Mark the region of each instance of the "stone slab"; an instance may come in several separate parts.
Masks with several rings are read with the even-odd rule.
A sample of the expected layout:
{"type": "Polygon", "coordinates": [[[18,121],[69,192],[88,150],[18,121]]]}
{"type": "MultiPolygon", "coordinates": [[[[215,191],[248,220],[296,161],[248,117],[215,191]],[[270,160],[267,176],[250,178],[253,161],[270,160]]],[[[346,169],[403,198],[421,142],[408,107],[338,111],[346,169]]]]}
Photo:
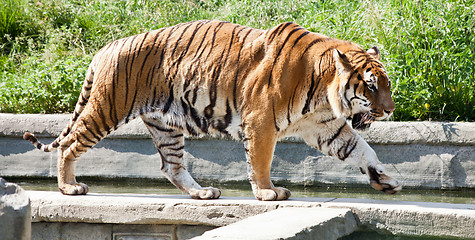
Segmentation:
{"type": "Polygon", "coordinates": [[[223,240],[239,240],[243,239],[250,240],[278,240],[299,239],[301,240],[324,239],[328,240],[337,239],[356,230],[358,225],[352,212],[348,209],[310,208],[281,208],[276,210],[257,215],[229,225],[206,232],[202,235],[191,240],[204,240],[208,239],[223,240]]]}
{"type": "Polygon", "coordinates": [[[474,229],[475,223],[475,205],[471,204],[454,204],[442,203],[420,202],[386,201],[367,199],[349,199],[341,198],[321,204],[323,207],[350,209],[355,213],[359,222],[373,229],[399,235],[434,236],[445,237],[449,238],[454,237],[468,239],[475,239],[475,233],[474,229]]]}
{"type": "Polygon", "coordinates": [[[231,198],[225,197],[215,200],[203,201],[195,200],[183,195],[154,195],[132,194],[107,194],[89,193],[84,196],[67,196],[57,192],[35,191],[28,191],[31,201],[33,222],[73,222],[96,223],[141,224],[176,224],[224,226],[252,216],[286,206],[317,207],[323,202],[331,200],[331,198],[316,198],[308,202],[295,201],[275,202],[264,202],[255,200],[251,198],[231,198]]]}
{"type": "MultiPolygon", "coordinates": [[[[434,236],[468,238],[475,238],[474,232],[469,230],[475,226],[475,205],[471,204],[426,203],[422,202],[388,201],[365,199],[306,198],[283,201],[266,202],[258,201],[252,198],[232,197],[226,197],[214,200],[192,200],[188,196],[174,195],[109,194],[101,194],[93,193],[83,196],[66,196],[56,192],[34,191],[27,191],[31,200],[32,220],[33,224],[46,222],[61,223],[118,224],[127,225],[131,224],[142,225],[172,224],[177,225],[197,225],[213,227],[220,227],[229,225],[254,216],[275,210],[299,208],[317,215],[320,209],[332,208],[346,212],[350,209],[358,224],[380,231],[401,235],[434,236]]],[[[310,220],[313,214],[308,214],[310,220]]]]}

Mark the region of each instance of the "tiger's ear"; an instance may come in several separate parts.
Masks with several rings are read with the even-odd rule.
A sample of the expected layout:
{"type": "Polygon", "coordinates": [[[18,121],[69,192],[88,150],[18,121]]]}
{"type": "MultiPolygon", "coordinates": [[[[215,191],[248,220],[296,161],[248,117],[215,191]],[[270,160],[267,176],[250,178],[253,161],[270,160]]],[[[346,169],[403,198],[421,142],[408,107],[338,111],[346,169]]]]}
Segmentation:
{"type": "Polygon", "coordinates": [[[373,47],[367,50],[367,53],[374,58],[378,60],[380,60],[380,50],[375,46],[373,46],[373,47]]]}
{"type": "Polygon", "coordinates": [[[346,55],[336,49],[333,49],[333,57],[335,61],[336,67],[336,69],[339,75],[342,75],[350,73],[352,68],[350,63],[346,55]]]}

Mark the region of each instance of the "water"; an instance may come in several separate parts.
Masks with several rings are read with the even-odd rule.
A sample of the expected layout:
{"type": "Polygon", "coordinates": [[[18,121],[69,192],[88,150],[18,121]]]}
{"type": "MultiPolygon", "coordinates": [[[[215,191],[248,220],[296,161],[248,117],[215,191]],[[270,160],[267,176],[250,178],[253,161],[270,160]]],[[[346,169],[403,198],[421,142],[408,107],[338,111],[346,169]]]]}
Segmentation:
{"type": "MultiPolygon", "coordinates": [[[[347,198],[370,199],[396,201],[435,202],[462,204],[475,204],[475,189],[442,190],[404,189],[400,193],[393,195],[388,195],[378,191],[374,190],[369,186],[363,185],[357,187],[350,187],[339,185],[315,186],[305,186],[293,184],[277,183],[276,186],[280,186],[287,187],[292,193],[291,198],[308,198],[312,197],[331,198],[347,198]]],[[[90,192],[101,193],[120,193],[143,194],[182,195],[183,193],[168,182],[162,180],[148,179],[100,179],[78,178],[79,181],[84,181],[90,187],[90,192]]],[[[222,192],[222,196],[237,197],[253,197],[249,183],[244,182],[228,183],[204,182],[199,180],[202,186],[211,186],[219,188],[222,192]]],[[[7,179],[6,180],[17,183],[26,190],[57,191],[57,186],[56,179],[7,179]]]]}

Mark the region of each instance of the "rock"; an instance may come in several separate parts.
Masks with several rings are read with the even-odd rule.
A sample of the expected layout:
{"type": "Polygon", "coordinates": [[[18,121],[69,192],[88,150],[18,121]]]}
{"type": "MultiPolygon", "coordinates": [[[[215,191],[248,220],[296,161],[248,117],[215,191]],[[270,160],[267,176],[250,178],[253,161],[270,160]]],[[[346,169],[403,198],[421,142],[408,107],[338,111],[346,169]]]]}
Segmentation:
{"type": "Polygon", "coordinates": [[[28,195],[21,187],[16,184],[6,182],[3,178],[0,178],[0,239],[7,240],[29,240],[31,237],[31,214],[30,201],[28,195]]]}

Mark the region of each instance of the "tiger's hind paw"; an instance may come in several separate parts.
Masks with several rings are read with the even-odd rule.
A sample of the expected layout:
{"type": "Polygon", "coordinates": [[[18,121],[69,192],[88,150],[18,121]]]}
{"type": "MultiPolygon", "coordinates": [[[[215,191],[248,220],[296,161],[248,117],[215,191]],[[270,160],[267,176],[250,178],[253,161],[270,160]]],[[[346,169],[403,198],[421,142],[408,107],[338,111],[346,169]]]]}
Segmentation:
{"type": "Polygon", "coordinates": [[[87,194],[88,190],[88,186],[86,184],[82,183],[75,183],[71,184],[64,184],[59,186],[59,190],[62,194],[67,195],[83,195],[87,194]]]}
{"type": "Polygon", "coordinates": [[[216,199],[220,197],[221,193],[221,192],[219,189],[211,187],[203,187],[205,188],[195,189],[197,188],[191,189],[189,191],[189,195],[194,199],[216,199]]]}
{"type": "Polygon", "coordinates": [[[267,201],[272,201],[287,200],[291,195],[290,191],[288,189],[281,187],[273,187],[275,188],[267,189],[259,189],[253,193],[258,200],[267,201]]]}

